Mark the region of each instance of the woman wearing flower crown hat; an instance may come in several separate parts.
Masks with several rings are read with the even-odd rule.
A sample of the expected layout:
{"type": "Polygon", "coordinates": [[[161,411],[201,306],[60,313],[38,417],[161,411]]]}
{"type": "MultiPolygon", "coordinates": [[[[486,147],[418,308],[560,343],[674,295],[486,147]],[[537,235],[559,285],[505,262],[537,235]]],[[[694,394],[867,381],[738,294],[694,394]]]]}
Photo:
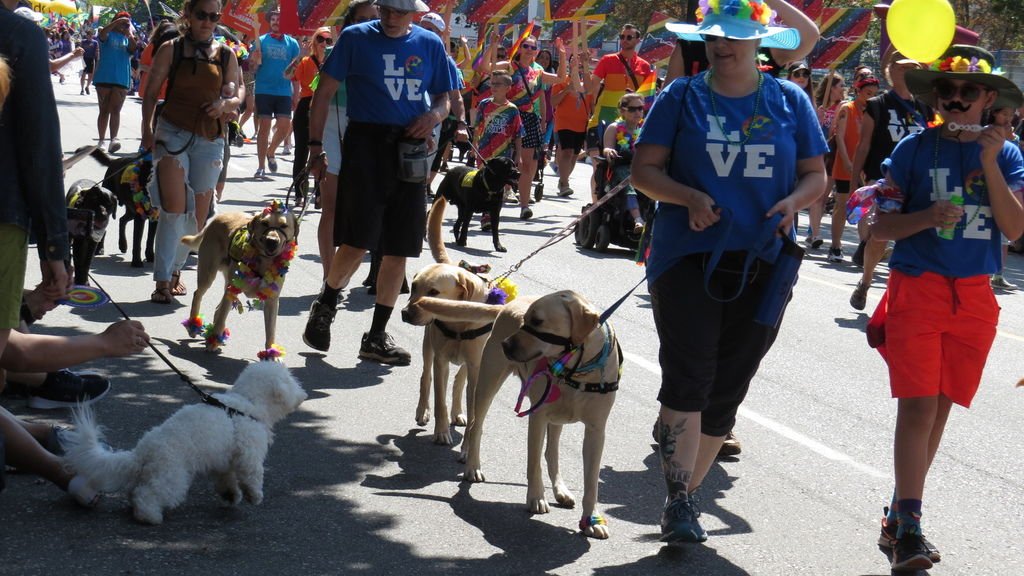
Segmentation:
{"type": "Polygon", "coordinates": [[[1024,208],[1010,191],[1024,178],[1024,160],[1017,145],[1007,141],[1008,127],[979,125],[987,108],[1020,107],[1024,96],[1013,82],[993,71],[993,55],[979,47],[954,45],[927,69],[909,70],[905,76],[909,90],[940,112],[945,123],[900,141],[886,162],[888,187],[883,189],[876,222],[870,227],[873,237],[896,241],[887,290],[871,321],[869,333],[888,363],[891,393],[898,401],[894,446],[895,491],[878,544],[893,548],[893,570],[923,570],[939,558],[937,550],[923,537],[920,523],[924,483],[941,439],[952,404],[968,407],[976,393],[995,333],[999,312],[988,278],[999,267],[1001,234],[1013,238],[1024,232],[1024,208]]]}
{"type": "Polygon", "coordinates": [[[648,282],[661,345],[662,384],[658,399],[662,406],[655,427],[668,494],[660,526],[665,542],[701,542],[708,536],[699,523],[693,493],[699,487],[722,444],[760,362],[779,331],[754,320],[774,266],[758,259],[749,277],[741,272],[749,254],[763,253],[755,247],[766,229],[770,237],[773,225],[791,238],[794,215],[823,194],[826,181],[823,156],[827,149],[812,102],[798,86],[760,73],[754,58],[759,47],[794,49],[801,42],[797,30],[772,26],[772,10],[760,0],[706,0],[697,13],[698,24],[669,24],[669,29],[688,39],[704,40],[710,69],[696,76],[677,79],[658,95],[637,142],[632,168],[633,186],[659,203],[648,262],[648,282]],[[717,266],[708,264],[712,253],[725,249],[717,266]],[[705,285],[705,268],[709,268],[709,282],[705,285]]]}

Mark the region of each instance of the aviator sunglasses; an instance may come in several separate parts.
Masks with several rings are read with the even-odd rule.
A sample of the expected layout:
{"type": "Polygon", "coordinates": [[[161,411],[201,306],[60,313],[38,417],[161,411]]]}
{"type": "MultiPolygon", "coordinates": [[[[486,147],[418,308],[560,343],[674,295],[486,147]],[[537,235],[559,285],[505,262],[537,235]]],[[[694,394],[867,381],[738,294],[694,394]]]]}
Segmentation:
{"type": "Polygon", "coordinates": [[[319,43],[325,43],[328,45],[333,45],[333,39],[329,37],[320,35],[322,36],[316,36],[316,41],[319,43]]]}
{"type": "Polygon", "coordinates": [[[630,112],[640,112],[644,111],[644,106],[624,106],[620,109],[630,112]]]}
{"type": "Polygon", "coordinates": [[[934,91],[938,99],[943,100],[955,100],[959,95],[959,99],[966,103],[972,103],[980,99],[987,89],[979,85],[967,83],[958,87],[950,81],[944,80],[940,80],[933,84],[934,91]]]}
{"type": "Polygon", "coordinates": [[[221,13],[217,12],[208,12],[201,10],[196,10],[192,13],[197,19],[201,21],[205,21],[209,20],[210,22],[215,23],[219,22],[221,17],[221,13]]]}

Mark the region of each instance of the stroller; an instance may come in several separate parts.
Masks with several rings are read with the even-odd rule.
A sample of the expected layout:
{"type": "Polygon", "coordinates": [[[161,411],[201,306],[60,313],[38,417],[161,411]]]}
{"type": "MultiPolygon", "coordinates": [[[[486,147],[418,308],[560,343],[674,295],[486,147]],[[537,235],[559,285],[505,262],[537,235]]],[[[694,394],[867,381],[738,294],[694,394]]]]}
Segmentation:
{"type": "MultiPolygon", "coordinates": [[[[634,220],[627,206],[626,190],[621,190],[596,210],[579,221],[575,230],[575,240],[578,245],[586,249],[593,249],[599,252],[605,252],[610,244],[635,249],[639,247],[643,232],[635,231],[634,220]]],[[[597,197],[602,198],[622,181],[614,176],[615,168],[631,164],[633,154],[625,153],[618,158],[611,160],[599,157],[595,170],[597,197]]],[[[651,220],[654,203],[637,190],[636,196],[640,212],[647,223],[651,220]]],[[[591,203],[583,207],[583,212],[589,210],[591,203]]]]}

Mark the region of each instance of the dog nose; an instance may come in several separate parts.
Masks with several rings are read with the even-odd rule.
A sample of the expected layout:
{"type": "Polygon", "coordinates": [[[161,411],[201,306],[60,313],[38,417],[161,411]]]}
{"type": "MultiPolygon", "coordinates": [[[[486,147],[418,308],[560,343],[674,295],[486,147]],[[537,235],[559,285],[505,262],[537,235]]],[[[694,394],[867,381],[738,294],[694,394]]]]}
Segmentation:
{"type": "Polygon", "coordinates": [[[515,345],[511,341],[511,339],[507,339],[502,341],[501,345],[506,357],[510,357],[515,349],[515,345]]]}

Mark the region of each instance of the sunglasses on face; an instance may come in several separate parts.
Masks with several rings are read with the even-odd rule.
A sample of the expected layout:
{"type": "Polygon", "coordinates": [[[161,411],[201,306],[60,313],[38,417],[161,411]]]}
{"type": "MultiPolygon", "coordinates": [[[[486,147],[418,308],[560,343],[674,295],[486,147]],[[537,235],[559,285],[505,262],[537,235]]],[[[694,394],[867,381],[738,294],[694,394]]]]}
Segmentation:
{"type": "Polygon", "coordinates": [[[810,75],[809,71],[801,69],[802,70],[797,70],[792,72],[790,75],[795,78],[805,78],[810,76],[810,75]]]}
{"type": "Polygon", "coordinates": [[[644,106],[640,105],[642,106],[625,106],[621,107],[621,111],[622,110],[635,113],[638,112],[643,112],[644,110],[644,106]]]}
{"type": "Polygon", "coordinates": [[[950,100],[959,99],[966,103],[972,103],[980,99],[987,89],[981,86],[974,84],[964,84],[959,87],[948,81],[938,81],[933,84],[935,93],[938,99],[943,100],[950,100]]]}
{"type": "Polygon", "coordinates": [[[526,44],[522,44],[519,48],[526,50],[536,50],[538,49],[537,45],[526,44]]]}
{"type": "Polygon", "coordinates": [[[620,34],[619,39],[622,40],[632,40],[636,38],[636,36],[628,34],[620,34]]]}
{"type": "Polygon", "coordinates": [[[733,41],[733,39],[729,38],[722,37],[710,35],[702,34],[701,37],[705,43],[713,43],[719,40],[733,41]]]}
{"type": "Polygon", "coordinates": [[[333,45],[333,40],[331,37],[321,36],[317,36],[316,39],[317,43],[325,43],[328,45],[333,45]]]}
{"type": "Polygon", "coordinates": [[[208,12],[201,10],[196,10],[192,13],[197,19],[201,21],[205,21],[209,20],[210,22],[215,23],[219,21],[221,17],[221,13],[217,12],[208,12]]]}

